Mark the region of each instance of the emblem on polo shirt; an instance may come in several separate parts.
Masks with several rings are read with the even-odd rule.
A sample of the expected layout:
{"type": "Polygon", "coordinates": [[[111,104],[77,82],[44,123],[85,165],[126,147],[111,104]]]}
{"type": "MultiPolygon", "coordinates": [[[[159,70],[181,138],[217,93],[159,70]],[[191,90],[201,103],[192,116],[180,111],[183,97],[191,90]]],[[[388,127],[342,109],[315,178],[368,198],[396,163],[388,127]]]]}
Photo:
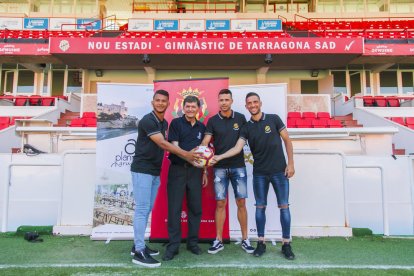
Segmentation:
{"type": "Polygon", "coordinates": [[[234,123],[233,128],[235,130],[239,130],[239,125],[236,123],[234,123]]]}
{"type": "Polygon", "coordinates": [[[265,126],[265,133],[271,133],[271,129],[270,126],[266,125],[268,126],[265,126]]]}
{"type": "Polygon", "coordinates": [[[197,139],[201,140],[202,135],[201,132],[199,132],[197,138],[197,139]]]}

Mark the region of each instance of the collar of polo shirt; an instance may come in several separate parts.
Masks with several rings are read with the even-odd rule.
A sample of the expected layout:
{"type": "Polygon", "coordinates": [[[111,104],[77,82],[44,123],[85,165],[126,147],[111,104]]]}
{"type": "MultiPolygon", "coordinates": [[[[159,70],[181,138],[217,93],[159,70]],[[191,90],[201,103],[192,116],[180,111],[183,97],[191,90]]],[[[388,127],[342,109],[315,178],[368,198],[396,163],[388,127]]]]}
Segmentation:
{"type": "MultiPolygon", "coordinates": [[[[265,120],[265,114],[266,113],[262,112],[262,116],[261,117],[259,121],[260,121],[260,120],[263,121],[265,120]]],[[[249,122],[254,123],[254,122],[258,122],[258,121],[254,121],[252,117],[251,117],[249,122]]]]}
{"type": "Polygon", "coordinates": [[[221,115],[221,111],[218,112],[218,115],[220,119],[228,118],[232,117],[230,118],[234,118],[234,112],[232,109],[231,112],[232,112],[230,117],[225,117],[221,115]]]}

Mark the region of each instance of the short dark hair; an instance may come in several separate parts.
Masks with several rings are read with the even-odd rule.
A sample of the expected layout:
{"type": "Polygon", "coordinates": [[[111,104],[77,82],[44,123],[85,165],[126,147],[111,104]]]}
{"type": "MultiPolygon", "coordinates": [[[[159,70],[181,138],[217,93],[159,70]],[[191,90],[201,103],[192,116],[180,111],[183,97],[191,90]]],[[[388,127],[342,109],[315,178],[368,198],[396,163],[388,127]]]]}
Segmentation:
{"type": "Polygon", "coordinates": [[[155,92],[153,96],[153,100],[157,94],[159,94],[167,97],[168,99],[169,97],[169,93],[165,90],[159,90],[155,91],[155,92]]]}
{"type": "Polygon", "coordinates": [[[195,103],[193,102],[197,103],[198,107],[200,107],[200,100],[195,96],[188,96],[184,99],[183,104],[184,107],[186,103],[195,103]]]}
{"type": "Polygon", "coordinates": [[[220,90],[218,95],[228,94],[229,95],[232,97],[232,92],[228,89],[222,89],[220,90]]]}
{"type": "Polygon", "coordinates": [[[246,96],[245,99],[246,101],[249,97],[256,96],[259,98],[260,101],[260,97],[257,93],[253,92],[249,92],[246,96]]]}

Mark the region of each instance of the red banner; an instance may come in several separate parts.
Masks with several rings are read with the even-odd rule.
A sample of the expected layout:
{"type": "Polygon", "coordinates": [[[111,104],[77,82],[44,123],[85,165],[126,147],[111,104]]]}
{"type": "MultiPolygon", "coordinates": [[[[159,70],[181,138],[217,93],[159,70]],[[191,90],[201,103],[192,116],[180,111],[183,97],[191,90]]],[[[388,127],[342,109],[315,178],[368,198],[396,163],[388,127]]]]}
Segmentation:
{"type": "Polygon", "coordinates": [[[53,54],[299,54],[363,54],[363,38],[122,38],[56,38],[54,37],[50,39],[50,52],[53,54]]]}
{"type": "Polygon", "coordinates": [[[49,55],[49,45],[47,44],[35,44],[15,43],[3,43],[5,44],[0,44],[0,55],[12,55],[10,56],[19,55],[29,55],[27,56],[36,55],[49,55]]]}
{"type": "Polygon", "coordinates": [[[369,56],[410,56],[414,55],[414,44],[365,44],[364,49],[365,47],[365,50],[364,55],[369,56]]]}
{"type": "MultiPolygon", "coordinates": [[[[182,107],[183,99],[189,95],[195,95],[200,99],[201,105],[198,119],[205,124],[211,116],[218,112],[217,96],[219,91],[224,88],[228,88],[228,77],[221,79],[206,79],[184,80],[160,81],[154,83],[154,90],[163,89],[170,93],[170,106],[167,111],[165,117],[168,122],[182,114],[182,107]]],[[[161,173],[161,183],[152,213],[150,238],[164,240],[168,239],[167,223],[168,213],[167,184],[169,161],[165,156],[161,173]]],[[[202,190],[202,216],[199,235],[200,239],[214,239],[216,236],[215,221],[215,207],[216,205],[213,180],[213,175],[210,171],[208,186],[202,190]]],[[[188,232],[187,219],[187,203],[184,199],[182,210],[181,221],[182,237],[185,238],[188,232]]],[[[227,219],[223,231],[223,239],[229,239],[229,224],[227,219]]],[[[227,216],[228,218],[228,208],[227,210],[227,216]]]]}

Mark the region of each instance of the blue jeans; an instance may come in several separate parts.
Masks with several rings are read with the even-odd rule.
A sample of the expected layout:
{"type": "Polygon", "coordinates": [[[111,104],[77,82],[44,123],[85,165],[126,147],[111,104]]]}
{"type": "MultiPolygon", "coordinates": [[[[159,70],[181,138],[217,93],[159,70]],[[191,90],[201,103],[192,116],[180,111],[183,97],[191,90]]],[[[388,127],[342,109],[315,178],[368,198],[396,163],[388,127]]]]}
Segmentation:
{"type": "Polygon", "coordinates": [[[230,180],[233,188],[236,199],[248,198],[247,189],[247,175],[245,166],[240,168],[214,168],[214,179],[216,200],[222,200],[226,199],[228,191],[229,181],[230,180]]]}
{"type": "Polygon", "coordinates": [[[145,249],[145,244],[144,240],[145,236],[145,232],[148,220],[149,215],[153,207],[154,203],[160,184],[160,177],[147,174],[131,172],[132,176],[133,189],[133,193],[135,202],[134,226],[134,242],[136,251],[141,251],[145,249]]]}
{"type": "Polygon", "coordinates": [[[290,239],[290,229],[291,219],[288,205],[289,205],[288,197],[289,199],[289,181],[283,172],[280,173],[276,173],[272,175],[253,175],[253,186],[256,203],[256,224],[258,233],[258,237],[264,237],[266,219],[266,215],[265,213],[267,204],[267,200],[269,188],[269,184],[271,183],[276,194],[277,202],[280,209],[280,220],[282,228],[282,239],[290,239]],[[282,208],[280,207],[287,207],[288,208],[282,208]]]}

